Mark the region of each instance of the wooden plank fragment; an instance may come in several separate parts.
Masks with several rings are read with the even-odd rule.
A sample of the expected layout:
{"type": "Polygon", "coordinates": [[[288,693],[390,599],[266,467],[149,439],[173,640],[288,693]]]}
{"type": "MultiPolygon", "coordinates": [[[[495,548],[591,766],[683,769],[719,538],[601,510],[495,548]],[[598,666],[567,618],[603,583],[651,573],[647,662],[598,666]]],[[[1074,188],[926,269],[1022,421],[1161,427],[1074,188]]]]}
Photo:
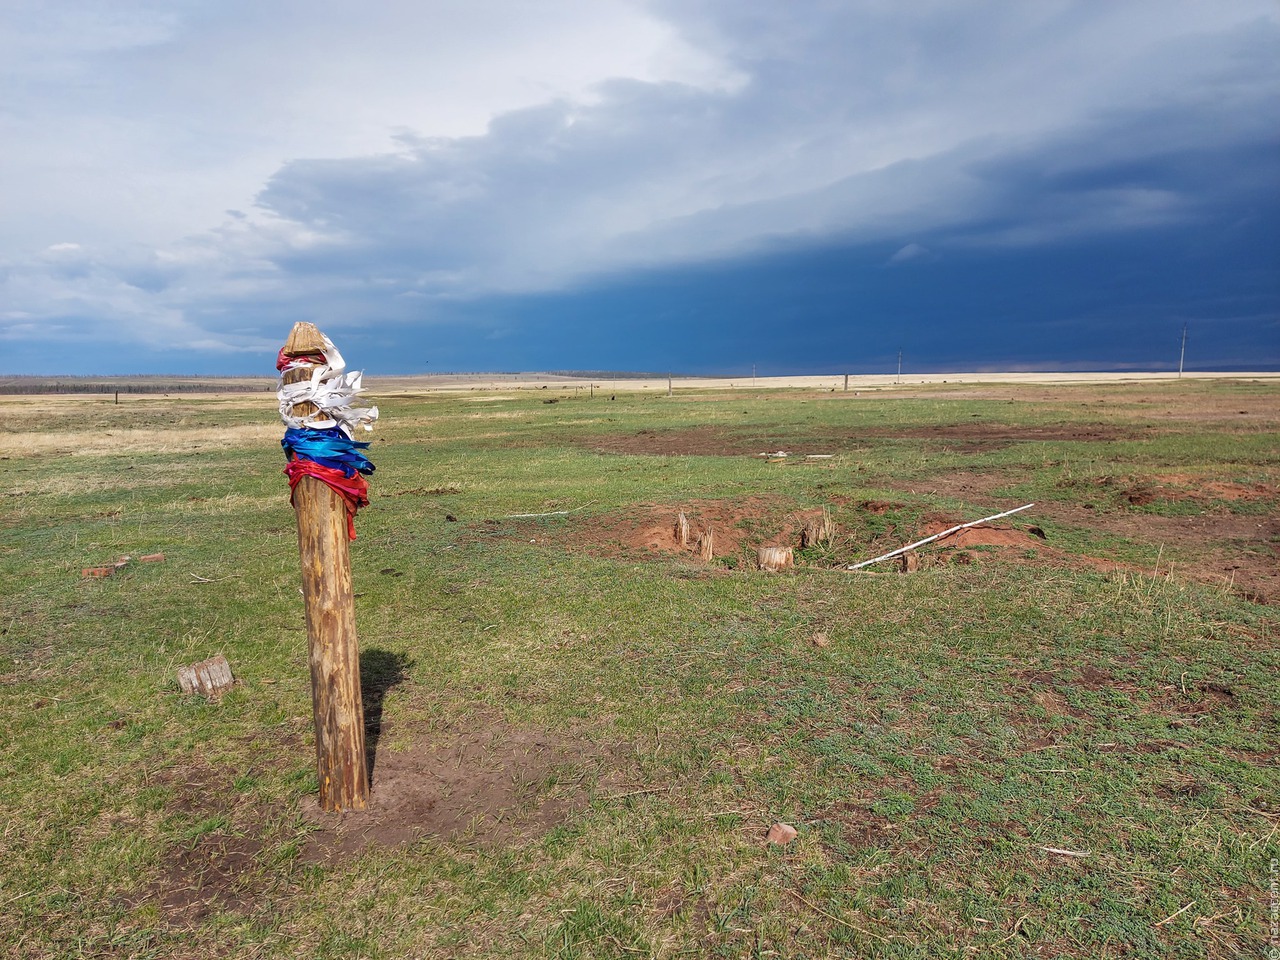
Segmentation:
{"type": "Polygon", "coordinates": [[[234,679],[228,661],[220,654],[204,661],[180,667],[176,673],[180,687],[185,694],[200,694],[210,699],[219,696],[234,685],[234,679]]]}

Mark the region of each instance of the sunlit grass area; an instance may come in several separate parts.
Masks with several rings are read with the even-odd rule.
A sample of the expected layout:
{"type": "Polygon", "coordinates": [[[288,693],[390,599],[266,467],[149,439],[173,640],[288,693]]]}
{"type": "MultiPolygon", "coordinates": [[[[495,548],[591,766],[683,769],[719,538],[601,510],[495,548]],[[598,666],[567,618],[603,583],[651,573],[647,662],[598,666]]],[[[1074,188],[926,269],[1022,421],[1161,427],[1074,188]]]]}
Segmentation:
{"type": "Polygon", "coordinates": [[[0,428],[0,696],[1,738],[0,949],[15,957],[608,957],[1257,956],[1269,937],[1268,863],[1280,854],[1276,592],[1280,403],[1275,385],[1222,382],[1131,386],[922,388],[909,395],[786,391],[675,391],[675,396],[539,391],[476,403],[470,396],[385,396],[371,454],[378,467],[352,552],[378,820],[362,839],[317,813],[307,656],[295,537],[272,398],[46,398],[0,428]],[[933,519],[968,520],[1034,500],[1038,507],[1000,525],[1024,540],[922,548],[919,570],[841,568],[910,541],[933,519]],[[754,549],[826,507],[838,531],[781,575],[753,570],[754,549]],[[736,546],[705,563],[647,531],[685,508],[727,524],[717,535],[736,546]],[[179,694],[175,668],[221,652],[240,682],[217,702],[179,694]],[[89,581],[81,569],[160,551],[166,558],[89,581]],[[798,829],[790,845],[765,842],[775,821],[798,829]]]}

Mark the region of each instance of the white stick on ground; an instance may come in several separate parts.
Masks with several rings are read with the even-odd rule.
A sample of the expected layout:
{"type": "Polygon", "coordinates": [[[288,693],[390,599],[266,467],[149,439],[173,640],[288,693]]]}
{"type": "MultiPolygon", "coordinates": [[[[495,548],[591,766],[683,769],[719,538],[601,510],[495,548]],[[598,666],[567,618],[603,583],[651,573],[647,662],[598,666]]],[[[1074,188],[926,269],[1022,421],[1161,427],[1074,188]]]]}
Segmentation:
{"type": "Polygon", "coordinates": [[[925,544],[938,540],[964,529],[1011,515],[1033,507],[1033,502],[1023,506],[978,520],[954,526],[946,530],[873,559],[868,560],[846,567],[847,570],[854,570],[871,565],[907,552],[925,544]]]}

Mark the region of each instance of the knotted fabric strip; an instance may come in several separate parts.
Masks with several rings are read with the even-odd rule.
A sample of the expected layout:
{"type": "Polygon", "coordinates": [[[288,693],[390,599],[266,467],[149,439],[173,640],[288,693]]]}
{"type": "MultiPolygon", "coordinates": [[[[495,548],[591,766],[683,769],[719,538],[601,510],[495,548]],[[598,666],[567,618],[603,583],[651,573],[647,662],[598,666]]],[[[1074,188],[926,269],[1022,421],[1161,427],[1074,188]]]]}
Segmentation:
{"type": "Polygon", "coordinates": [[[357,536],[354,521],[358,508],[369,505],[367,480],[357,474],[349,477],[340,470],[330,468],[313,461],[294,459],[287,463],[284,472],[289,478],[292,504],[297,485],[304,476],[311,476],[322,481],[342,497],[346,506],[348,534],[349,540],[355,540],[357,536]]]}
{"type": "Polygon", "coordinates": [[[378,416],[377,406],[366,408],[353,406],[357,396],[364,391],[361,371],[345,372],[345,360],[329,338],[323,337],[323,353],[288,357],[281,351],[277,359],[277,367],[282,374],[278,387],[280,416],[288,427],[317,429],[342,428],[350,437],[357,425],[370,432],[378,416]],[[307,366],[312,367],[309,379],[286,384],[283,375],[286,371],[307,366]],[[295,406],[307,402],[318,408],[313,414],[295,415],[295,406]]]}
{"type": "Polygon", "coordinates": [[[371,445],[353,439],[354,428],[359,425],[369,432],[378,417],[378,407],[358,408],[353,402],[363,390],[361,372],[345,372],[345,360],[329,338],[322,336],[322,352],[286,355],[282,348],[277,357],[277,368],[281,373],[278,389],[279,409],[287,428],[281,443],[286,457],[285,473],[290,477],[291,501],[302,476],[311,476],[322,481],[342,497],[346,506],[349,539],[356,539],[354,520],[357,510],[369,504],[368,485],[364,477],[374,472],[375,466],[362,451],[371,445]],[[285,373],[299,368],[310,368],[309,378],[293,383],[285,383],[285,373]],[[316,408],[313,413],[296,414],[295,407],[307,402],[316,408]]]}
{"type": "Polygon", "coordinates": [[[352,440],[339,428],[316,430],[289,428],[280,443],[290,461],[297,459],[310,461],[341,472],[349,478],[358,474],[371,475],[376,469],[373,463],[360,451],[369,447],[371,443],[352,440]]]}

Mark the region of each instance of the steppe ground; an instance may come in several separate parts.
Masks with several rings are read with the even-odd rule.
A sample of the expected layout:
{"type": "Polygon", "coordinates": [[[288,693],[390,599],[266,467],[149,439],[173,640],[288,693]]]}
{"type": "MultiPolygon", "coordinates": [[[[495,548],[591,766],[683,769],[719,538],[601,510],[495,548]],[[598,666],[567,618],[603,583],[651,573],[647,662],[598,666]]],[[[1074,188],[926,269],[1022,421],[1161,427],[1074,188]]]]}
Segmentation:
{"type": "Polygon", "coordinates": [[[0,397],[0,717],[7,732],[0,747],[0,954],[16,957],[935,957],[1257,957],[1271,945],[1280,824],[1277,616],[1280,580],[1280,385],[1274,375],[1068,383],[953,375],[930,383],[866,380],[716,385],[582,381],[471,382],[431,391],[420,382],[373,381],[383,413],[370,451],[378,468],[352,550],[374,802],[369,813],[332,818],[316,810],[308,672],[295,539],[270,395],[0,397]],[[175,668],[220,653],[229,659],[239,684],[215,702],[178,693],[175,668]],[[950,526],[1029,503],[1033,508],[918,549],[908,573],[892,562],[855,572],[846,567],[950,526]],[[710,562],[672,536],[680,510],[716,545],[710,562]],[[758,546],[792,546],[796,567],[775,575],[754,569],[758,546]],[[826,517],[835,536],[800,547],[800,531],[826,517]],[[798,829],[791,844],[765,842],[777,821],[798,829]],[[132,557],[106,578],[82,573],[132,557]]]}

